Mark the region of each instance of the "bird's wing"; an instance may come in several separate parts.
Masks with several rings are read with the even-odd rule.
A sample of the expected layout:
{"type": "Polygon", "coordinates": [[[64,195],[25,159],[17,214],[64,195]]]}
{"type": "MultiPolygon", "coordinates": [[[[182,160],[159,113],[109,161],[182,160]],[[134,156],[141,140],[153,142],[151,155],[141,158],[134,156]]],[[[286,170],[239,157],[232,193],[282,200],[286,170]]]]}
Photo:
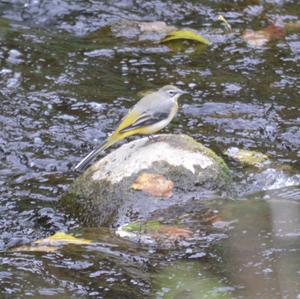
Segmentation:
{"type": "MultiPolygon", "coordinates": [[[[169,117],[169,113],[163,112],[157,112],[153,113],[149,112],[145,112],[141,114],[133,121],[129,120],[127,124],[122,126],[123,123],[120,124],[119,131],[120,133],[124,133],[138,128],[145,127],[152,125],[161,121],[169,117]]],[[[124,119],[124,123],[126,121],[127,117],[124,119]]],[[[130,117],[130,115],[127,116],[130,117]]]]}

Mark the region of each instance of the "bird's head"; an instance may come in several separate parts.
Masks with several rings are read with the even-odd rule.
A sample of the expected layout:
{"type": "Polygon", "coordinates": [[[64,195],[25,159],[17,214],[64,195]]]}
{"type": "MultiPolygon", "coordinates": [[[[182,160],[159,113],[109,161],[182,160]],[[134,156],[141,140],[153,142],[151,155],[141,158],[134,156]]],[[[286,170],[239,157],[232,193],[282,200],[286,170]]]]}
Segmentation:
{"type": "Polygon", "coordinates": [[[177,100],[181,94],[186,94],[186,92],[182,90],[175,86],[171,85],[166,85],[159,89],[160,94],[161,93],[168,98],[173,100],[177,100]]]}

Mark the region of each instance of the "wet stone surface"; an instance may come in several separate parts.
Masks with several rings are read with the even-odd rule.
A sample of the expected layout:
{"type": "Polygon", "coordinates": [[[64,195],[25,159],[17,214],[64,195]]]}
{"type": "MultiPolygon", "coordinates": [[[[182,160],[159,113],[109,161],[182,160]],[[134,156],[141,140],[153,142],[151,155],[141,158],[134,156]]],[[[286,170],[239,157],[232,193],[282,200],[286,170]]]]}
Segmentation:
{"type": "MultiPolygon", "coordinates": [[[[105,226],[116,227],[140,220],[147,221],[153,212],[165,210],[169,207],[176,205],[186,206],[192,198],[197,198],[201,206],[201,200],[218,197],[228,198],[232,185],[230,171],[224,161],[213,152],[187,135],[163,134],[156,134],[151,141],[148,136],[124,145],[93,164],[75,180],[65,195],[61,198],[60,203],[65,211],[80,221],[83,226],[105,226]],[[167,184],[160,184],[165,187],[169,193],[167,197],[158,189],[159,181],[167,180],[167,184]],[[160,176],[159,180],[155,175],[160,176]]],[[[168,222],[168,212],[164,217],[168,222]]]]}
{"type": "MultiPolygon", "coordinates": [[[[298,1],[158,1],[33,1],[1,1],[0,6],[0,262],[1,297],[52,296],[104,298],[138,298],[189,295],[192,299],[201,290],[207,295],[247,298],[297,298],[300,292],[299,279],[299,166],[300,106],[299,61],[300,57],[299,32],[295,31],[258,47],[250,45],[241,38],[245,29],[260,30],[279,17],[284,22],[299,22],[300,13],[298,1]],[[234,147],[264,153],[272,162],[270,169],[245,168],[229,161],[236,184],[234,190],[238,198],[248,197],[247,201],[233,201],[211,204],[210,208],[219,215],[218,224],[201,237],[203,242],[187,243],[185,247],[160,250],[121,238],[109,230],[84,228],[58,208],[58,201],[74,180],[73,166],[90,150],[110,133],[127,110],[139,97],[137,93],[172,83],[187,91],[192,95],[181,98],[179,115],[163,132],[189,135],[221,155],[227,148],[234,147]],[[146,21],[162,21],[171,26],[193,28],[212,42],[211,46],[206,47],[185,43],[178,45],[162,45],[152,41],[113,35],[111,25],[121,20],[146,21]],[[92,240],[94,244],[81,246],[69,245],[54,253],[40,252],[11,252],[13,248],[45,237],[57,231],[75,231],[83,237],[92,240]],[[215,23],[219,14],[223,15],[234,29],[227,33],[215,23]],[[178,283],[182,286],[176,294],[172,293],[178,283]]],[[[186,221],[191,224],[195,215],[186,221]]]]}

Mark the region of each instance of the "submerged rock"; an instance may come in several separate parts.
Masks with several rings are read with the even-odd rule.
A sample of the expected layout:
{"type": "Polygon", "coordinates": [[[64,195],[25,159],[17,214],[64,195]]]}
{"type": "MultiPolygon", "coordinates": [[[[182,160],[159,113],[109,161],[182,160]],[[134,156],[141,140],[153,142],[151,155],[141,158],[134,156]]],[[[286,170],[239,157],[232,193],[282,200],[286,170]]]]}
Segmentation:
{"type": "Polygon", "coordinates": [[[166,23],[162,21],[142,22],[130,20],[120,20],[117,22],[112,23],[111,28],[112,33],[117,37],[135,38],[139,38],[141,40],[157,40],[157,41],[161,39],[171,32],[178,29],[174,26],[170,26],[166,24],[166,23]]]}
{"type": "Polygon", "coordinates": [[[230,181],[229,171],[223,160],[210,150],[186,135],[173,135],[157,135],[154,140],[147,137],[125,144],[94,164],[82,175],[75,180],[68,193],[62,200],[63,206],[74,216],[81,220],[83,224],[91,226],[108,225],[118,226],[134,221],[150,219],[155,211],[165,209],[177,205],[183,205],[188,201],[195,198],[200,200],[212,194],[221,194],[226,190],[230,181]]]}
{"type": "Polygon", "coordinates": [[[245,166],[254,166],[260,168],[265,164],[270,163],[269,157],[266,155],[257,151],[241,149],[235,147],[231,147],[226,150],[224,154],[236,161],[245,166]]]}

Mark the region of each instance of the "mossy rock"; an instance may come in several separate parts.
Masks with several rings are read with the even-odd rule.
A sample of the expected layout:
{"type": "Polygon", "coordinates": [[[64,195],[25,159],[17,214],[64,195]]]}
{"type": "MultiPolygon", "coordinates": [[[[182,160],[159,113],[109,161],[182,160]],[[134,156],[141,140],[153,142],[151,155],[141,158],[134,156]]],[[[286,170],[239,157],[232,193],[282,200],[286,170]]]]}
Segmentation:
{"type": "MultiPolygon", "coordinates": [[[[167,134],[168,135],[157,135],[154,140],[146,137],[126,144],[117,149],[95,163],[76,179],[69,191],[62,199],[61,203],[68,212],[79,219],[84,225],[93,226],[107,225],[114,226],[122,225],[133,221],[149,219],[154,212],[175,205],[182,205],[193,197],[200,200],[210,194],[220,195],[230,189],[231,178],[229,170],[224,161],[212,151],[188,136],[167,134]],[[156,184],[152,182],[146,192],[142,186],[140,190],[133,188],[137,179],[144,173],[155,174],[148,177],[152,178],[159,174],[160,182],[156,184]],[[160,188],[164,188],[164,184],[160,184],[161,178],[165,178],[168,182],[173,182],[167,199],[163,192],[159,195],[160,188]],[[152,194],[150,186],[158,187],[152,194]]],[[[170,184],[166,185],[170,188],[170,184]]]]}

